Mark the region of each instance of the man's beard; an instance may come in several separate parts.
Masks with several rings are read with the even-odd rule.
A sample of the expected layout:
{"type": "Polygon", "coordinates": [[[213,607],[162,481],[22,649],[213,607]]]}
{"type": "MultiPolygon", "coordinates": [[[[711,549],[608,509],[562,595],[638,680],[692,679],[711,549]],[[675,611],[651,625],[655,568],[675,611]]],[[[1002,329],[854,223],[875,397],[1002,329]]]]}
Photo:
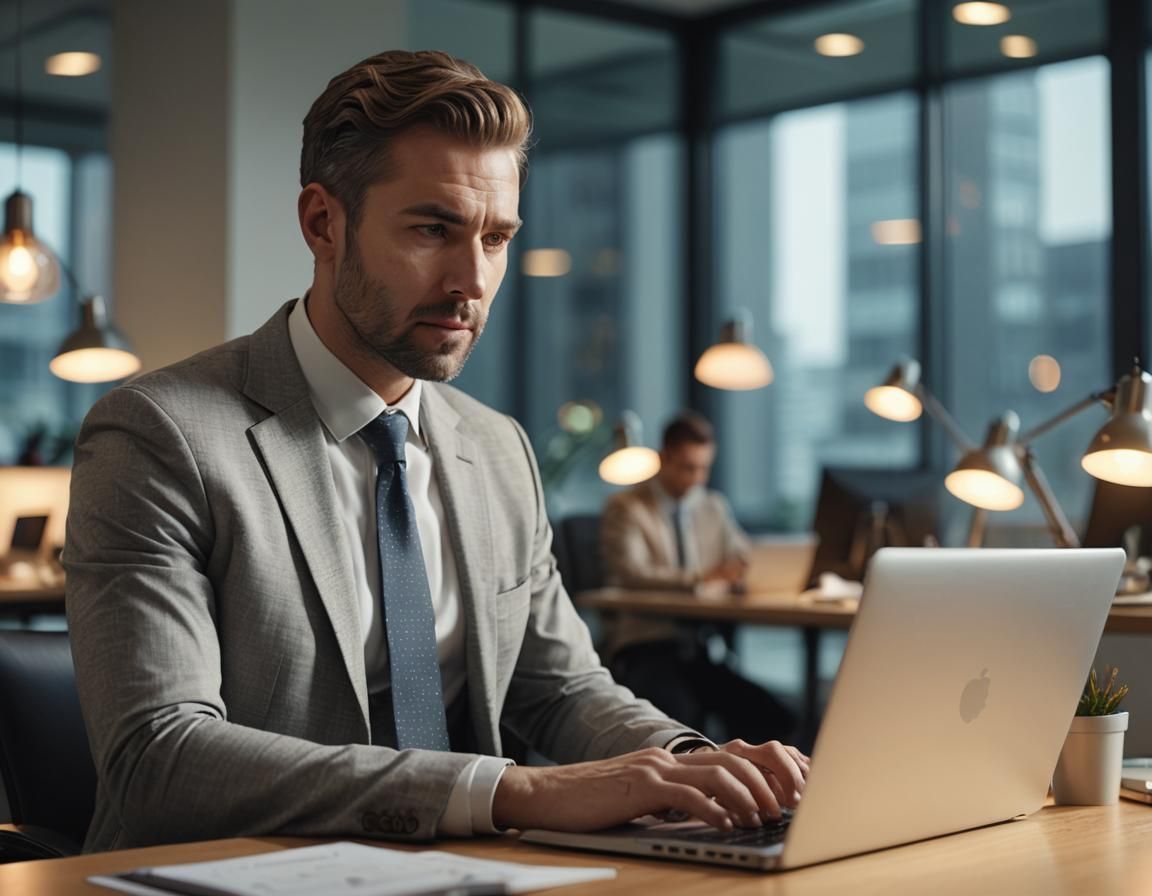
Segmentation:
{"type": "Polygon", "coordinates": [[[419,307],[419,316],[423,318],[456,318],[472,328],[468,344],[461,350],[450,340],[443,343],[438,350],[425,350],[414,345],[410,338],[410,329],[394,307],[389,289],[384,284],[369,279],[364,271],[358,246],[353,236],[349,238],[347,254],[338,272],[334,290],[334,301],[365,350],[383,359],[404,375],[418,379],[445,383],[455,378],[460,372],[475,346],[486,324],[486,315],[477,303],[447,299],[440,303],[419,307]]]}

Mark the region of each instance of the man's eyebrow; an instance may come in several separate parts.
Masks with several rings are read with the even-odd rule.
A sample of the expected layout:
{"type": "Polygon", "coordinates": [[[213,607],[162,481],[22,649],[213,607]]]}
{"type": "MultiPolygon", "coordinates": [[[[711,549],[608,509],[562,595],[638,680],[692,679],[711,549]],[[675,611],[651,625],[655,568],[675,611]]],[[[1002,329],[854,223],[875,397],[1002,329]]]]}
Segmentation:
{"type": "MultiPolygon", "coordinates": [[[[441,205],[434,203],[423,203],[404,208],[401,213],[407,215],[434,219],[458,226],[462,226],[467,223],[466,219],[459,214],[441,205]]],[[[522,225],[523,221],[517,218],[513,220],[500,220],[493,222],[493,229],[500,231],[517,231],[522,225]]]]}

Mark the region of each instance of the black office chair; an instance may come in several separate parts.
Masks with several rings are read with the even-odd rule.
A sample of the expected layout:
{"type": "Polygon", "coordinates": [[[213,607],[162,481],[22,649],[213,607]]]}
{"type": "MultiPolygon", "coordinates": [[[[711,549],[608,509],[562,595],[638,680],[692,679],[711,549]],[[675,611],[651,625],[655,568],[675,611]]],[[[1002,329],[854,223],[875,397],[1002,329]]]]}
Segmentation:
{"type": "Polygon", "coordinates": [[[560,549],[556,554],[560,573],[566,589],[573,595],[581,591],[590,590],[602,587],[604,583],[599,541],[600,533],[600,516],[595,514],[569,516],[560,521],[556,531],[560,549]]]}
{"type": "Polygon", "coordinates": [[[75,685],[75,674],[66,632],[0,631],[0,779],[6,791],[12,820],[20,831],[0,831],[0,863],[79,854],[94,808],[96,776],[75,685]]]}

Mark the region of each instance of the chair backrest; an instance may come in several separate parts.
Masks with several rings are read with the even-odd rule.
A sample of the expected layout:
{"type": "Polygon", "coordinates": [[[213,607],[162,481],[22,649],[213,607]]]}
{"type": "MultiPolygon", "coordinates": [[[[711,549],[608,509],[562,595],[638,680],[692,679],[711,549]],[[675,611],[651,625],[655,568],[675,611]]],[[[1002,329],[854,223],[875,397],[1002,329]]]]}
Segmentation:
{"type": "Polygon", "coordinates": [[[7,795],[13,823],[46,828],[73,841],[79,850],[93,814],[96,785],[96,775],[75,685],[75,673],[66,632],[0,631],[0,776],[7,795]]]}
{"type": "Polygon", "coordinates": [[[556,556],[563,582],[570,594],[602,587],[604,583],[599,541],[600,533],[600,515],[595,514],[569,516],[561,521],[558,528],[559,540],[563,546],[556,556]]]}

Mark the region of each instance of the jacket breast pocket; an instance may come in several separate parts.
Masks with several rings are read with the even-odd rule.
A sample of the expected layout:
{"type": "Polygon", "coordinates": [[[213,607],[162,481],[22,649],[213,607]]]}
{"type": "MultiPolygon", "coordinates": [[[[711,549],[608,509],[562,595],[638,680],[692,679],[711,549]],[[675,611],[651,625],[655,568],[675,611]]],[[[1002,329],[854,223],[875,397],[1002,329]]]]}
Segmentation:
{"type": "Polygon", "coordinates": [[[531,580],[526,580],[511,588],[497,593],[492,597],[492,615],[495,631],[497,684],[501,698],[506,691],[521,651],[530,611],[531,599],[531,580]]]}

